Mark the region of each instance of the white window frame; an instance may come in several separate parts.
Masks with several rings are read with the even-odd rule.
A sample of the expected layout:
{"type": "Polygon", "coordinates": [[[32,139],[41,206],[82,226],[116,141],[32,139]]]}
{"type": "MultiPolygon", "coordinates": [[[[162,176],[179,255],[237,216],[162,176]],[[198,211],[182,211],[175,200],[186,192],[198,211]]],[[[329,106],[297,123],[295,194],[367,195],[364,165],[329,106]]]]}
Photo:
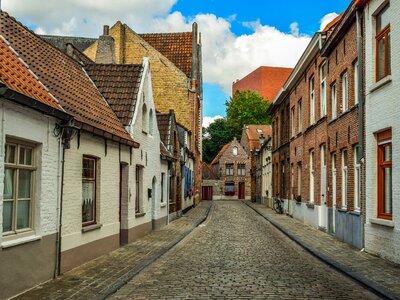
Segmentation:
{"type": "Polygon", "coordinates": [[[348,98],[349,94],[348,85],[348,74],[346,71],[342,76],[342,113],[347,111],[349,107],[348,98]]]}
{"type": "Polygon", "coordinates": [[[246,164],[239,163],[238,166],[238,176],[246,176],[246,164]],[[239,167],[241,166],[244,166],[244,168],[239,167]]]}
{"type": "Polygon", "coordinates": [[[314,204],[315,200],[315,160],[315,152],[316,151],[312,150],[310,152],[310,162],[309,166],[310,172],[310,204],[314,204]]]}
{"type": "Polygon", "coordinates": [[[234,164],[232,163],[226,163],[225,166],[225,175],[228,176],[233,176],[234,174],[234,164]],[[232,166],[232,168],[228,168],[228,164],[230,166],[232,166]]]}
{"type": "Polygon", "coordinates": [[[331,89],[331,97],[332,115],[332,119],[335,119],[337,116],[337,86],[336,82],[332,84],[331,89]]]}
{"type": "Polygon", "coordinates": [[[358,212],[360,211],[360,204],[361,194],[360,183],[361,171],[358,153],[359,148],[360,147],[357,146],[353,147],[353,156],[354,164],[353,162],[354,168],[354,210],[358,212]]]}
{"type": "Polygon", "coordinates": [[[313,75],[310,79],[309,85],[310,91],[310,125],[313,125],[315,122],[315,79],[313,75]]]}
{"type": "Polygon", "coordinates": [[[347,210],[347,198],[348,186],[348,153],[347,149],[344,149],[341,151],[342,167],[342,209],[347,210]],[[347,163],[347,164],[345,164],[345,160],[347,163]]]}
{"type": "Polygon", "coordinates": [[[327,94],[326,81],[326,73],[327,75],[326,68],[327,65],[325,61],[321,66],[320,69],[320,116],[321,118],[325,116],[327,114],[326,103],[327,94]]]}
{"type": "Polygon", "coordinates": [[[235,148],[234,146],[232,152],[234,156],[237,156],[238,154],[238,149],[235,145],[235,148]]]}

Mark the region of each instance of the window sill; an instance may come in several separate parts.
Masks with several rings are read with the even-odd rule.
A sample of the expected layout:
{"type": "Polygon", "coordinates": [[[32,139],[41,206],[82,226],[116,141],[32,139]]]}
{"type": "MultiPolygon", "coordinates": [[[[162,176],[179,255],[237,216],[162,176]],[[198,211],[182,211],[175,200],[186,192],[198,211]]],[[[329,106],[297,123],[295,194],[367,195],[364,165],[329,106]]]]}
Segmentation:
{"type": "Polygon", "coordinates": [[[347,211],[348,213],[347,208],[340,208],[339,210],[338,208],[338,212],[347,213],[347,211]]]}
{"type": "Polygon", "coordinates": [[[143,212],[141,213],[137,213],[135,214],[135,218],[139,218],[144,216],[147,214],[143,212]]]}
{"type": "Polygon", "coordinates": [[[159,206],[162,208],[166,207],[168,205],[165,203],[163,203],[159,206]]]}
{"type": "Polygon", "coordinates": [[[350,214],[358,216],[362,215],[360,214],[362,213],[358,210],[354,210],[356,211],[351,211],[350,214]]]}
{"type": "Polygon", "coordinates": [[[308,203],[306,204],[307,208],[312,209],[314,209],[315,205],[312,203],[308,203]]]}
{"type": "Polygon", "coordinates": [[[35,241],[43,239],[42,238],[42,236],[32,235],[34,236],[29,236],[20,238],[12,239],[14,240],[4,241],[2,242],[1,246],[3,249],[8,248],[19,245],[35,241]]]}
{"type": "Polygon", "coordinates": [[[369,89],[369,90],[371,93],[375,91],[392,81],[392,76],[390,75],[388,75],[377,82],[371,85],[369,89]]]}
{"type": "Polygon", "coordinates": [[[376,218],[370,218],[370,223],[372,224],[384,226],[392,228],[396,227],[395,226],[394,222],[391,220],[382,219],[376,218]]]}
{"type": "Polygon", "coordinates": [[[99,224],[95,224],[83,227],[82,229],[82,233],[83,233],[99,229],[102,227],[102,224],[98,223],[99,224]]]}

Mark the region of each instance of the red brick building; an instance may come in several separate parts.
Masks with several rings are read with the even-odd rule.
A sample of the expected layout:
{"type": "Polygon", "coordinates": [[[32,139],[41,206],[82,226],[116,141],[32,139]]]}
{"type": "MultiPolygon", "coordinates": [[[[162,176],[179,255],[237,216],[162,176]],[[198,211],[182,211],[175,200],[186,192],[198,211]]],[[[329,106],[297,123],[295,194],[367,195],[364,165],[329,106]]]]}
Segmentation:
{"type": "Polygon", "coordinates": [[[359,112],[362,94],[356,87],[361,76],[358,67],[356,8],[352,3],[343,14],[328,25],[323,32],[316,33],[280,92],[275,99],[271,108],[273,132],[273,195],[284,200],[287,213],[305,222],[335,235],[338,239],[359,248],[363,248],[363,205],[361,200],[363,195],[361,182],[363,170],[361,163],[361,151],[357,152],[359,142],[362,146],[362,135],[359,140],[359,112]]]}
{"type": "Polygon", "coordinates": [[[249,90],[257,92],[265,99],[272,102],[276,95],[287,79],[290,74],[292,70],[291,68],[273,67],[267,66],[261,66],[243,78],[233,83],[232,88],[232,96],[237,91],[242,91],[249,90]]]}

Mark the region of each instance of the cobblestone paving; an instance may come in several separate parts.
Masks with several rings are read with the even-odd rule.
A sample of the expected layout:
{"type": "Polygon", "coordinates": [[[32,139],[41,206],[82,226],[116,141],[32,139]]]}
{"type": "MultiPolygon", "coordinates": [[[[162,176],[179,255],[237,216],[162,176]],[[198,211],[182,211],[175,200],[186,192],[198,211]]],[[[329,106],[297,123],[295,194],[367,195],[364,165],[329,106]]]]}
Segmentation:
{"type": "Polygon", "coordinates": [[[53,280],[39,286],[19,296],[15,299],[101,299],[113,292],[120,286],[126,282],[158,256],[189,233],[200,221],[204,219],[211,204],[209,201],[204,201],[179,219],[172,222],[160,230],[155,231],[132,243],[100,257],[85,264],[53,280]]]}
{"type": "Polygon", "coordinates": [[[248,202],[247,204],[251,206],[271,221],[274,222],[284,230],[304,243],[306,247],[310,248],[328,258],[335,263],[345,268],[350,272],[354,272],[358,277],[362,277],[371,283],[378,286],[379,289],[384,289],[393,299],[400,299],[400,266],[383,259],[358,250],[315,228],[306,225],[297,220],[284,215],[276,214],[272,209],[268,208],[264,205],[248,202]]]}
{"type": "Polygon", "coordinates": [[[207,221],[194,231],[174,248],[139,274],[112,296],[112,299],[377,299],[377,297],[347,277],[337,272],[311,255],[280,232],[250,208],[240,202],[214,201],[212,210],[207,221]]]}

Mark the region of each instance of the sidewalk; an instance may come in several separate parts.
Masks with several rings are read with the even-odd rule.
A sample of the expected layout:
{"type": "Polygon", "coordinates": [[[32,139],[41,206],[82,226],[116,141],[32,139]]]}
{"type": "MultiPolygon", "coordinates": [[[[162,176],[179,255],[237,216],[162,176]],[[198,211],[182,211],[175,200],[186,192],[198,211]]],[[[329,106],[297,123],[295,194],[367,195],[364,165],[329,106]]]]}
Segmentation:
{"type": "Polygon", "coordinates": [[[211,201],[203,201],[199,205],[168,225],[157,231],[155,231],[140,239],[132,243],[100,257],[70,271],[54,280],[48,282],[38,286],[18,296],[14,299],[103,299],[115,292],[138,273],[173,247],[179,242],[207,218],[211,205],[211,201]]]}
{"type": "Polygon", "coordinates": [[[244,201],[248,205],[298,244],[336,269],[346,274],[376,293],[383,298],[392,299],[400,299],[400,266],[356,249],[315,228],[308,226],[297,220],[284,215],[276,214],[271,208],[267,208],[265,205],[244,201]]]}

